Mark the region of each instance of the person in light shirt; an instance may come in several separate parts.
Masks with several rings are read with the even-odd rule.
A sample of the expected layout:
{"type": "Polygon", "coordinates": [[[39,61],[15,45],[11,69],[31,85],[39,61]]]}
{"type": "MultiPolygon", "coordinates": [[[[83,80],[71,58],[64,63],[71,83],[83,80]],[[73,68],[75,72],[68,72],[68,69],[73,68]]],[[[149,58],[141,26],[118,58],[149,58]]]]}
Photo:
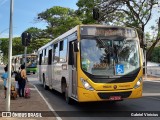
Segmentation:
{"type": "Polygon", "coordinates": [[[3,82],[4,88],[4,95],[6,99],[6,95],[8,84],[7,85],[8,73],[8,68],[6,66],[4,69],[5,73],[2,74],[1,79],[2,77],[4,84],[3,82]]]}

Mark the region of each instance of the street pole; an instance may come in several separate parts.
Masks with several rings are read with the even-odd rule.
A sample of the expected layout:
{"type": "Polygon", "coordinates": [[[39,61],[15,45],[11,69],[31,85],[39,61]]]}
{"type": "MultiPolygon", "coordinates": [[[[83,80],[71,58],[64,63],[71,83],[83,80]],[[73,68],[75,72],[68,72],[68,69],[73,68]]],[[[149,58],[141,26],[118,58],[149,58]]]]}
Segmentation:
{"type": "Polygon", "coordinates": [[[11,69],[12,63],[11,65],[12,60],[11,62],[12,58],[12,33],[13,35],[12,31],[13,33],[12,23],[13,9],[13,0],[10,0],[10,19],[9,34],[9,43],[8,58],[8,77],[7,84],[8,82],[7,90],[7,94],[6,107],[6,111],[10,111],[10,98],[11,84],[11,69]]]}
{"type": "Polygon", "coordinates": [[[27,46],[25,46],[25,52],[24,50],[25,58],[25,71],[26,69],[27,59],[26,55],[27,57],[27,46]]]}

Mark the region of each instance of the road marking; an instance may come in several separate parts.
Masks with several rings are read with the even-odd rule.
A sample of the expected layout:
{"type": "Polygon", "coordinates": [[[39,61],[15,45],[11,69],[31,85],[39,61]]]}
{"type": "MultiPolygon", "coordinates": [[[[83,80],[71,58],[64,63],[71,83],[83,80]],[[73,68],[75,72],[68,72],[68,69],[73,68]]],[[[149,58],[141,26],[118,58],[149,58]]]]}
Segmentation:
{"type": "Polygon", "coordinates": [[[35,88],[29,88],[29,89],[34,91],[35,90],[37,89],[35,88]]]}
{"type": "Polygon", "coordinates": [[[144,80],[144,82],[160,82],[160,80],[155,80],[157,81],[153,80],[144,80]]]}
{"type": "Polygon", "coordinates": [[[59,116],[52,107],[47,101],[42,94],[35,85],[33,85],[40,95],[46,103],[49,108],[55,115],[57,120],[62,120],[60,116],[59,118],[59,116]]]}
{"type": "Polygon", "coordinates": [[[143,93],[142,96],[160,96],[160,93],[143,93]]]}

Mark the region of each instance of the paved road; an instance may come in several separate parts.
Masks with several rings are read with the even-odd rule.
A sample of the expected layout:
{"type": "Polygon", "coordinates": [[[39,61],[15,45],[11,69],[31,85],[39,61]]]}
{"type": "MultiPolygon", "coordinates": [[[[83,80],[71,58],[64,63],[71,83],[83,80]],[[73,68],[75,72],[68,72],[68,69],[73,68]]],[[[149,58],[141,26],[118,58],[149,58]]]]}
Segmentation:
{"type": "Polygon", "coordinates": [[[155,82],[151,82],[147,81],[144,82],[144,86],[143,97],[138,99],[134,99],[126,100],[119,102],[115,103],[107,102],[103,102],[83,103],[76,103],[75,101],[74,105],[70,105],[66,104],[66,103],[63,96],[59,93],[53,90],[44,90],[43,87],[36,78],[36,75],[30,75],[29,78],[32,82],[35,86],[36,85],[39,90],[50,104],[52,107],[63,120],[83,120],[81,119],[88,120],[98,120],[102,119],[106,120],[106,118],[113,120],[158,120],[160,119],[160,82],[159,81],[155,82]],[[135,113],[151,113],[158,114],[159,116],[159,117],[130,117],[132,116],[130,115],[135,113]],[[122,117],[124,116],[131,116],[129,117],[122,117]],[[114,116],[119,116],[117,117],[112,117],[114,116]],[[106,116],[110,116],[111,117],[106,117],[106,116]],[[155,111],[159,111],[158,113],[155,111]]]}

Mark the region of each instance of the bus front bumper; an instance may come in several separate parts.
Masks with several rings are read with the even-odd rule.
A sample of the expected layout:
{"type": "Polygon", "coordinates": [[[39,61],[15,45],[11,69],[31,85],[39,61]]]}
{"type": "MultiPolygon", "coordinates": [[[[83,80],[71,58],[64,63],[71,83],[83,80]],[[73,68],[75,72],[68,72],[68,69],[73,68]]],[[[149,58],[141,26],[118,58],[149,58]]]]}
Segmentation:
{"type": "Polygon", "coordinates": [[[142,97],[142,86],[138,87],[140,88],[126,90],[122,90],[106,91],[95,91],[97,90],[91,91],[87,90],[83,88],[78,87],[78,101],[81,102],[97,101],[118,101],[129,98],[138,98],[142,97]],[[116,98],[118,99],[113,99],[116,98]]]}

